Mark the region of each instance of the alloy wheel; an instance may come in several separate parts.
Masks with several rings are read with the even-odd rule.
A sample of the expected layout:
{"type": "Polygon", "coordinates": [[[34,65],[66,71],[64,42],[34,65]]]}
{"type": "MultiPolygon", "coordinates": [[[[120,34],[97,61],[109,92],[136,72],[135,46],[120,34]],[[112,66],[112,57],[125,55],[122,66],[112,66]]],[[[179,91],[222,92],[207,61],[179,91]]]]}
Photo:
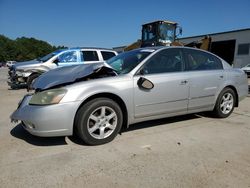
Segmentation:
{"type": "Polygon", "coordinates": [[[113,133],[116,128],[117,124],[117,115],[115,111],[111,108],[107,106],[101,106],[93,111],[90,115],[87,122],[87,129],[90,135],[96,139],[104,139],[108,137],[113,133]]]}
{"type": "Polygon", "coordinates": [[[234,99],[232,94],[227,92],[228,93],[226,93],[222,96],[220,105],[220,109],[223,114],[229,114],[233,108],[234,104],[234,99]]]}

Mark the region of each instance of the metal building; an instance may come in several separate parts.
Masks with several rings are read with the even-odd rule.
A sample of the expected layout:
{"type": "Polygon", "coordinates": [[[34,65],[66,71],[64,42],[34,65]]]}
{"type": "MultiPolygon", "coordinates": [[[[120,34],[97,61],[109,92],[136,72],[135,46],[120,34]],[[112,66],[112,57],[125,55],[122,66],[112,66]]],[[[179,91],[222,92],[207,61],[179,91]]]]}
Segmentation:
{"type": "MultiPolygon", "coordinates": [[[[250,28],[245,29],[237,30],[236,30],[218,33],[206,34],[212,37],[211,51],[219,56],[224,59],[233,66],[239,68],[240,68],[248,64],[250,64],[250,28]]],[[[195,41],[197,41],[203,38],[204,38],[204,34],[199,36],[195,36],[183,38],[180,38],[179,41],[185,44],[195,41]]]]}

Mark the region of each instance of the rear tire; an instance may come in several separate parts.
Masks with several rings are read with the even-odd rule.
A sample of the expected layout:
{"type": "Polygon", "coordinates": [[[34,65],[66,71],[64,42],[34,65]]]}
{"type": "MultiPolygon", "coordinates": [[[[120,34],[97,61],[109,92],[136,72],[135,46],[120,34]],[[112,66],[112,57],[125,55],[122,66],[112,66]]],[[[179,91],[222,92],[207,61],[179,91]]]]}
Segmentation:
{"type": "Polygon", "coordinates": [[[83,105],[78,111],[76,115],[75,122],[75,132],[86,144],[93,145],[98,145],[107,143],[113,140],[121,129],[123,122],[123,117],[121,109],[118,104],[114,101],[108,98],[98,98],[90,101],[83,105]]]}
{"type": "Polygon", "coordinates": [[[225,118],[229,116],[233,111],[236,103],[236,95],[234,91],[230,88],[226,88],[222,90],[222,91],[219,95],[217,99],[216,104],[214,108],[213,113],[216,117],[221,118],[225,118]]]}

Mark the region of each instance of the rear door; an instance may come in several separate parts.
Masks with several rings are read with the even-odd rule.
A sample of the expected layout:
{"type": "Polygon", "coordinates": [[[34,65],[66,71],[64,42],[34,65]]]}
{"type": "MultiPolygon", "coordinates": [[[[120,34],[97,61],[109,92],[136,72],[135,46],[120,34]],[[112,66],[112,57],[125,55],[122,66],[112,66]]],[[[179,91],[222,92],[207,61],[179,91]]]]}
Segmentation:
{"type": "Polygon", "coordinates": [[[186,70],[188,74],[190,87],[189,96],[188,111],[203,111],[201,110],[212,108],[214,104],[216,99],[215,97],[224,79],[224,74],[222,62],[215,56],[209,53],[203,51],[192,49],[184,49],[185,59],[187,63],[187,70],[186,70]]]}
{"type": "Polygon", "coordinates": [[[140,73],[134,76],[134,104],[135,118],[149,118],[153,116],[157,116],[167,114],[174,114],[183,113],[187,112],[188,96],[188,90],[189,84],[187,79],[187,75],[183,72],[184,68],[184,64],[182,52],[181,48],[169,48],[161,51],[156,54],[146,62],[140,70],[140,73]],[[140,84],[140,80],[146,80],[152,83],[155,86],[151,89],[142,88],[140,84]]]}
{"type": "Polygon", "coordinates": [[[81,53],[81,61],[84,63],[95,63],[100,62],[100,59],[96,50],[82,50],[81,53]]]}

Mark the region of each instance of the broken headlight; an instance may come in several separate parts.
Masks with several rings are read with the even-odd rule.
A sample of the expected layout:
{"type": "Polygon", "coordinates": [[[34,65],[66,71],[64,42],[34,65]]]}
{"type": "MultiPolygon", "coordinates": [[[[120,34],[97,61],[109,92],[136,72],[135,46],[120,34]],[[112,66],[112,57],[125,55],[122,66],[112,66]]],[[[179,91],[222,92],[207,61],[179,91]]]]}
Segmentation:
{"type": "Polygon", "coordinates": [[[65,89],[50,89],[52,90],[48,90],[36,93],[33,95],[29,103],[31,105],[45,105],[58,104],[65,95],[67,92],[67,90],[65,89]]]}

